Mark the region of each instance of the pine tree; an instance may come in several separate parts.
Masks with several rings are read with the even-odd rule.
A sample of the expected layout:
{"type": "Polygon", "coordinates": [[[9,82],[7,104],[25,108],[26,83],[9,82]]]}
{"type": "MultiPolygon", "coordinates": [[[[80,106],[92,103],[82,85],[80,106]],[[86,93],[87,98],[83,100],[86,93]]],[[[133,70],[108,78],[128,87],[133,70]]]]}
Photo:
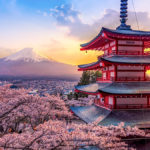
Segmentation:
{"type": "Polygon", "coordinates": [[[81,78],[80,79],[79,83],[77,84],[80,85],[87,85],[91,83],[95,83],[97,78],[102,76],[102,73],[98,70],[96,71],[84,71],[81,78]]]}
{"type": "Polygon", "coordinates": [[[78,85],[88,85],[90,82],[90,71],[85,71],[82,73],[82,77],[80,79],[80,83],[79,81],[78,85]]]}
{"type": "Polygon", "coordinates": [[[97,78],[102,76],[102,73],[98,70],[96,71],[91,71],[90,74],[90,83],[95,83],[97,79],[97,78]]]}
{"type": "MultiPolygon", "coordinates": [[[[102,73],[98,70],[96,71],[85,71],[82,73],[82,77],[81,77],[79,82],[78,85],[87,85],[93,83],[95,83],[97,78],[97,77],[101,77],[102,75],[102,73]]],[[[74,96],[77,100],[78,98],[79,97],[88,97],[88,95],[87,94],[79,93],[74,93],[74,96]]]]}
{"type": "Polygon", "coordinates": [[[102,77],[102,72],[98,70],[95,72],[95,74],[96,78],[101,77],[102,77]]]}

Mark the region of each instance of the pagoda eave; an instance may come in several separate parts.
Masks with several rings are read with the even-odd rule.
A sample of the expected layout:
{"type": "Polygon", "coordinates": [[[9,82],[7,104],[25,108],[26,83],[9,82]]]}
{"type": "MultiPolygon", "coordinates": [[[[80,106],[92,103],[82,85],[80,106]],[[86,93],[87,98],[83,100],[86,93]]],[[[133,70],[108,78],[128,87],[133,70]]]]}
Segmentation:
{"type": "Polygon", "coordinates": [[[150,82],[146,82],[142,81],[144,82],[140,81],[142,82],[115,82],[103,88],[98,89],[99,92],[102,93],[114,95],[150,95],[150,82]]]}
{"type": "Polygon", "coordinates": [[[120,96],[124,97],[128,97],[132,96],[130,97],[135,96],[142,96],[140,95],[145,96],[150,96],[150,92],[148,93],[117,93],[105,92],[102,90],[97,91],[103,96],[113,96],[122,97],[120,96]]]}
{"type": "Polygon", "coordinates": [[[95,66],[93,67],[86,68],[82,69],[84,68],[79,68],[78,71],[87,71],[90,70],[88,71],[92,70],[96,70],[100,69],[100,66],[95,66]]]}
{"type": "Polygon", "coordinates": [[[150,63],[135,63],[121,62],[112,62],[107,60],[103,60],[103,64],[104,62],[105,66],[108,65],[115,65],[126,66],[130,66],[134,65],[135,66],[140,66],[138,65],[142,66],[146,66],[150,65],[150,63]]]}
{"type": "Polygon", "coordinates": [[[120,39],[124,38],[122,39],[129,39],[140,40],[149,41],[150,39],[150,32],[145,31],[131,30],[115,30],[104,28],[103,29],[103,30],[107,36],[109,38],[120,39]]]}
{"type": "Polygon", "coordinates": [[[117,96],[123,95],[121,96],[126,95],[126,96],[130,95],[128,96],[135,95],[150,95],[150,82],[139,82],[135,81],[137,82],[121,82],[105,83],[103,82],[97,83],[86,85],[80,86],[76,86],[75,88],[77,92],[80,92],[88,94],[92,94],[96,95],[97,93],[112,95],[119,95],[117,96]]]}
{"type": "Polygon", "coordinates": [[[108,34],[105,34],[104,29],[103,27],[102,30],[100,32],[94,39],[87,43],[79,45],[83,48],[79,49],[82,51],[87,50],[101,50],[102,47],[106,44],[114,40],[112,39],[111,38],[106,35],[108,34]]]}
{"type": "Polygon", "coordinates": [[[106,37],[108,38],[104,37],[101,37],[98,39],[94,42],[93,42],[90,44],[84,47],[80,48],[81,51],[92,50],[102,50],[102,47],[106,44],[112,41],[113,41],[113,39],[106,37]]]}
{"type": "Polygon", "coordinates": [[[81,48],[82,47],[80,50],[82,51],[87,50],[101,50],[103,46],[112,41],[119,40],[132,40],[143,41],[144,43],[144,47],[149,48],[150,46],[150,42],[149,44],[150,38],[150,32],[143,31],[131,30],[113,30],[105,28],[102,28],[101,32],[92,40],[90,42],[83,44],[81,44],[81,48]]]}
{"type": "Polygon", "coordinates": [[[97,92],[89,92],[83,91],[76,89],[75,90],[76,93],[80,93],[90,95],[95,95],[93,96],[100,94],[97,92]]]}
{"type": "Polygon", "coordinates": [[[77,66],[79,67],[78,71],[84,71],[91,70],[95,70],[100,69],[101,65],[100,66],[101,62],[101,59],[97,60],[99,61],[93,63],[81,65],[77,66]]]}
{"type": "Polygon", "coordinates": [[[123,56],[119,55],[121,56],[117,55],[119,56],[113,55],[115,56],[107,57],[108,58],[102,57],[101,60],[105,65],[109,65],[107,64],[112,65],[112,64],[119,65],[137,65],[146,66],[150,65],[150,58],[149,54],[148,56],[127,56],[121,55],[123,56]]]}
{"type": "Polygon", "coordinates": [[[101,82],[103,83],[95,83],[87,85],[80,85],[82,86],[78,85],[80,86],[75,86],[76,93],[77,92],[83,92],[81,93],[85,92],[83,93],[95,94],[93,95],[97,94],[99,89],[104,87],[110,84],[111,83],[107,83],[101,82]]]}
{"type": "Polygon", "coordinates": [[[92,70],[96,70],[100,69],[100,65],[99,64],[97,65],[85,68],[79,68],[78,71],[85,71],[92,70]]]}

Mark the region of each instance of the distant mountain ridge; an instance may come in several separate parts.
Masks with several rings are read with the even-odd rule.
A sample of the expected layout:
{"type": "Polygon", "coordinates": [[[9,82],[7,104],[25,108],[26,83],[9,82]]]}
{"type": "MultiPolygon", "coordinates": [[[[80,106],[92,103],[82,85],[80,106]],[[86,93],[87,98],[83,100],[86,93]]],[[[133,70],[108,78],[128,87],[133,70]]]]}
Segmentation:
{"type": "Polygon", "coordinates": [[[34,50],[30,48],[26,48],[9,56],[0,59],[0,76],[32,76],[39,77],[41,76],[61,78],[79,78],[80,73],[77,71],[77,67],[75,66],[70,65],[54,61],[53,59],[49,59],[46,57],[41,56],[34,51],[34,50]]]}

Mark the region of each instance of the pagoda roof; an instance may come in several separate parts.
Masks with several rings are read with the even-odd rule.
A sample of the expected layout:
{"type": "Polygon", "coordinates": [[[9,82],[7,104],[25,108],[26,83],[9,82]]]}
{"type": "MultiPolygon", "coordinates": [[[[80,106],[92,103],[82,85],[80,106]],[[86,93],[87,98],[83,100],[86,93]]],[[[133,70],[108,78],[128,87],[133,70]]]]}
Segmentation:
{"type": "Polygon", "coordinates": [[[99,122],[98,123],[98,125],[106,126],[115,125],[113,126],[118,126],[119,123],[123,122],[125,123],[125,127],[128,126],[136,126],[140,128],[150,128],[150,109],[143,110],[145,109],[139,110],[112,110],[104,109],[104,108],[93,105],[89,106],[84,106],[80,107],[76,106],[77,107],[71,107],[70,109],[80,118],[87,123],[99,122]],[[143,116],[144,114],[144,118],[143,116]]]}
{"type": "Polygon", "coordinates": [[[109,84],[111,83],[93,83],[93,84],[78,86],[76,86],[75,89],[81,92],[92,94],[94,93],[98,93],[98,90],[102,88],[103,88],[109,84]]]}
{"type": "Polygon", "coordinates": [[[146,65],[150,64],[150,55],[142,56],[138,56],[140,55],[136,56],[135,55],[133,56],[129,55],[131,56],[119,55],[115,55],[110,57],[105,57],[101,58],[102,61],[111,63],[120,64],[135,64],[146,65]]]}
{"type": "Polygon", "coordinates": [[[150,94],[150,82],[115,82],[111,84],[110,83],[107,87],[101,88],[100,87],[99,92],[111,94],[116,95],[125,95],[123,94],[128,95],[133,94],[137,95],[142,94],[150,94]]]}
{"type": "Polygon", "coordinates": [[[133,40],[141,40],[146,42],[144,42],[144,46],[147,48],[150,47],[150,43],[145,41],[149,41],[150,41],[150,32],[145,31],[131,30],[132,29],[126,30],[120,30],[118,29],[114,30],[106,28],[103,27],[100,32],[94,39],[87,43],[83,44],[81,44],[81,50],[98,50],[102,49],[103,46],[111,41],[114,41],[115,39],[130,40],[128,39],[133,40]]]}
{"type": "Polygon", "coordinates": [[[97,59],[99,60],[96,62],[91,63],[77,66],[79,67],[79,71],[91,70],[95,69],[100,68],[100,65],[101,59],[97,59]]]}
{"type": "Polygon", "coordinates": [[[150,94],[150,82],[117,82],[109,83],[105,83],[101,82],[103,83],[96,83],[83,86],[77,86],[75,87],[77,91],[89,94],[97,93],[101,93],[115,95],[135,95],[146,94],[150,94]]]}
{"type": "Polygon", "coordinates": [[[120,29],[115,30],[104,28],[105,31],[110,32],[115,34],[119,34],[131,36],[131,35],[138,36],[150,36],[150,31],[143,31],[128,29],[130,30],[118,30],[120,29]]]}
{"type": "Polygon", "coordinates": [[[71,110],[84,121],[87,123],[91,123],[96,121],[100,116],[102,118],[98,121],[100,121],[106,118],[106,116],[108,116],[111,112],[111,110],[103,109],[105,108],[100,108],[94,105],[90,105],[92,106],[85,106],[71,107],[71,110]]]}

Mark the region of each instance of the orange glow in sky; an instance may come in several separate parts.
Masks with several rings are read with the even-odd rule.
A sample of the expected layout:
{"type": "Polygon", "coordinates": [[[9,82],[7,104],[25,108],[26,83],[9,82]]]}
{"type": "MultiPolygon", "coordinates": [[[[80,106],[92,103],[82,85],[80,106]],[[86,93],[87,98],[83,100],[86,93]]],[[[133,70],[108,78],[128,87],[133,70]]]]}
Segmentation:
{"type": "MultiPolygon", "coordinates": [[[[80,44],[88,42],[98,35],[102,27],[110,28],[111,29],[115,29],[120,23],[119,13],[120,9],[120,0],[114,0],[113,3],[108,0],[103,1],[101,0],[84,0],[80,1],[76,0],[43,0],[37,0],[39,1],[31,0],[10,0],[6,1],[4,0],[0,0],[0,34],[0,56],[1,58],[9,55],[25,48],[32,48],[40,54],[53,59],[57,61],[69,64],[76,65],[90,63],[96,61],[98,56],[102,54],[102,52],[92,51],[88,51],[88,53],[80,51],[80,44]]],[[[149,4],[148,0],[136,0],[135,6],[140,30],[150,30],[150,13],[149,4]]],[[[132,6],[132,2],[129,0],[129,8],[128,21],[127,23],[131,25],[132,29],[138,29],[134,10],[132,6]]]]}

